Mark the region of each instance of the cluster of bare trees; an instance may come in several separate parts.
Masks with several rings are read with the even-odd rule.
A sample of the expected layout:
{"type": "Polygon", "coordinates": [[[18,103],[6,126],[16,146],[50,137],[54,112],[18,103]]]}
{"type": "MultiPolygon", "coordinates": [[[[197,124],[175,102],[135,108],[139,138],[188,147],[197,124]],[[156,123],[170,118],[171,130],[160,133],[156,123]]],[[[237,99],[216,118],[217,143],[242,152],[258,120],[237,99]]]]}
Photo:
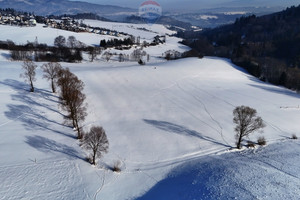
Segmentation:
{"type": "Polygon", "coordinates": [[[179,52],[175,50],[169,50],[167,51],[162,54],[165,59],[168,60],[173,60],[177,59],[182,58],[182,53],[179,52]]]}
{"type": "Polygon", "coordinates": [[[65,69],[60,69],[58,73],[58,77],[57,84],[60,89],[60,93],[61,105],[62,109],[67,112],[66,119],[71,121],[74,128],[77,131],[78,135],[77,134],[78,139],[82,139],[83,135],[81,124],[82,120],[83,122],[86,116],[87,116],[86,109],[85,98],[87,97],[82,92],[84,88],[84,83],[74,74],[67,68],[65,69]]]}
{"type": "Polygon", "coordinates": [[[64,36],[60,35],[58,36],[54,39],[54,46],[58,47],[59,48],[67,47],[73,49],[78,48],[82,48],[86,46],[85,44],[78,40],[77,40],[75,36],[70,36],[66,39],[64,36]]]}
{"type": "Polygon", "coordinates": [[[82,129],[82,123],[87,115],[86,111],[87,107],[85,101],[86,97],[84,93],[83,95],[84,84],[80,79],[67,68],[65,69],[61,68],[58,71],[57,76],[58,78],[56,82],[60,90],[60,96],[62,109],[68,113],[66,117],[67,120],[71,121],[74,128],[77,132],[77,138],[81,140],[82,147],[86,149],[91,151],[91,154],[89,160],[91,164],[96,165],[96,158],[100,158],[103,153],[107,152],[109,143],[104,129],[100,126],[93,126],[89,132],[85,133],[82,129]]]}
{"type": "MultiPolygon", "coordinates": [[[[78,134],[78,139],[82,139],[83,135],[81,129],[81,123],[85,118],[87,114],[86,111],[86,107],[85,100],[86,96],[83,94],[84,84],[81,80],[67,68],[66,69],[62,68],[60,64],[55,62],[51,62],[42,65],[41,67],[44,73],[43,77],[50,81],[51,81],[51,87],[54,94],[56,91],[56,86],[60,87],[59,88],[59,94],[61,102],[61,106],[63,110],[67,112],[66,119],[71,121],[73,126],[76,130],[78,134]]],[[[30,92],[34,92],[34,87],[33,82],[37,79],[35,78],[37,65],[31,61],[24,61],[22,66],[25,72],[20,75],[30,84],[30,92]]]]}
{"type": "MultiPolygon", "coordinates": [[[[117,54],[118,53],[112,53],[109,51],[105,51],[102,55],[102,59],[106,60],[107,62],[111,60],[113,56],[116,57],[119,62],[131,61],[135,61],[139,63],[140,64],[145,64],[145,63],[150,61],[150,55],[145,51],[141,48],[140,48],[133,50],[134,51],[130,54],[125,54],[121,53],[117,54]]],[[[93,60],[91,59],[90,59],[91,61],[93,60]]]]}
{"type": "MultiPolygon", "coordinates": [[[[74,128],[77,132],[77,138],[81,140],[81,146],[91,152],[89,160],[94,166],[96,163],[96,158],[100,158],[103,153],[107,152],[109,144],[105,131],[101,126],[93,126],[88,133],[84,133],[82,129],[82,124],[87,114],[86,110],[88,105],[85,102],[86,97],[84,93],[83,95],[84,83],[80,79],[67,68],[63,68],[59,63],[53,62],[48,63],[44,64],[40,67],[43,71],[43,77],[49,81],[50,81],[52,92],[55,93],[58,86],[59,90],[58,90],[61,103],[60,104],[62,109],[67,112],[66,120],[71,122],[74,128]]],[[[23,64],[22,67],[24,71],[20,76],[24,78],[26,82],[30,83],[30,92],[34,92],[34,87],[33,83],[36,79],[36,70],[38,66],[34,62],[26,60],[23,64]]]]}

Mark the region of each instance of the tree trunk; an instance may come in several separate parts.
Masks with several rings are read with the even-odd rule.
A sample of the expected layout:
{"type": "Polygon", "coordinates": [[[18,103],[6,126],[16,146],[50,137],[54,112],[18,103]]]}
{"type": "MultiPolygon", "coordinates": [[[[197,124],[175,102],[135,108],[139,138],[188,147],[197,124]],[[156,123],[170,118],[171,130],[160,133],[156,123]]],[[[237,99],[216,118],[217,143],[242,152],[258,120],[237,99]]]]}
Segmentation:
{"type": "Polygon", "coordinates": [[[54,94],[56,92],[54,82],[53,78],[51,81],[52,91],[54,94]]]}
{"type": "Polygon", "coordinates": [[[30,92],[34,92],[34,87],[32,81],[30,82],[31,86],[30,92]]]}
{"type": "Polygon", "coordinates": [[[241,148],[242,134],[240,132],[239,137],[237,144],[237,148],[240,149],[241,148]]]}
{"type": "Polygon", "coordinates": [[[79,126],[78,123],[77,119],[74,120],[75,123],[75,127],[77,131],[78,134],[77,139],[82,139],[83,137],[79,126]]]}
{"type": "Polygon", "coordinates": [[[96,165],[96,161],[95,163],[96,157],[96,153],[97,152],[93,151],[93,157],[92,164],[95,165],[96,165]]]}

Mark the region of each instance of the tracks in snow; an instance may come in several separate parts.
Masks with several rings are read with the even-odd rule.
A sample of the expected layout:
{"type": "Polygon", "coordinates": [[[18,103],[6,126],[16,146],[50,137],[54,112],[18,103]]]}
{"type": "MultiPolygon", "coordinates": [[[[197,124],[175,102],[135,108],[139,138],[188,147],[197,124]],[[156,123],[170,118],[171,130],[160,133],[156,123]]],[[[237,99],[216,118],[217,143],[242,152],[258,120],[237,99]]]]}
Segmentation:
{"type": "Polygon", "coordinates": [[[207,107],[204,102],[203,102],[199,96],[195,95],[189,93],[181,87],[179,83],[177,81],[177,85],[180,90],[187,94],[191,96],[200,103],[203,107],[205,111],[213,122],[220,128],[214,128],[214,129],[219,131],[217,132],[221,135],[223,142],[225,142],[229,147],[230,145],[225,139],[223,135],[223,128],[220,123],[221,122],[217,121],[209,111],[207,107]]]}

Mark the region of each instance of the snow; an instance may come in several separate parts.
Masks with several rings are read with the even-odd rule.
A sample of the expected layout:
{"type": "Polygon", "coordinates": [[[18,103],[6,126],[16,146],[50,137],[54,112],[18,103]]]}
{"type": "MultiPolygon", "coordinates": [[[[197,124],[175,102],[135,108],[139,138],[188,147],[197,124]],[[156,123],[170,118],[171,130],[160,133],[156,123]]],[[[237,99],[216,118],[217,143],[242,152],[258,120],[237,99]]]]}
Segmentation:
{"type": "Polygon", "coordinates": [[[300,145],[299,141],[283,141],[285,142],[270,145],[266,147],[261,147],[238,152],[229,153],[221,155],[215,155],[198,159],[195,161],[188,162],[183,165],[176,168],[163,180],[137,200],[158,199],[183,199],[187,200],[196,199],[284,199],[298,199],[297,195],[300,191],[299,172],[300,168],[294,161],[299,159],[299,151],[295,151],[300,145]]]}
{"type": "Polygon", "coordinates": [[[218,19],[218,16],[214,15],[198,15],[200,16],[196,17],[196,19],[209,20],[214,19],[218,19]]]}
{"type": "MultiPolygon", "coordinates": [[[[120,40],[120,38],[108,35],[102,35],[83,32],[79,33],[72,32],[59,29],[55,29],[50,27],[44,28],[42,24],[38,24],[34,27],[21,27],[4,25],[0,25],[1,33],[0,40],[4,41],[9,40],[13,41],[17,44],[26,44],[29,40],[29,42],[33,42],[37,39],[39,43],[41,43],[53,46],[54,40],[57,36],[62,35],[66,37],[73,36],[78,40],[88,45],[99,45],[100,41],[104,39],[107,40],[116,38],[120,40]]],[[[171,35],[175,33],[174,31],[170,31],[162,25],[155,24],[150,26],[143,24],[133,24],[123,23],[107,22],[95,20],[83,20],[83,24],[84,23],[93,27],[99,27],[108,29],[127,33],[133,35],[137,37],[140,36],[142,41],[147,40],[145,41],[151,42],[156,35],[163,35],[167,34],[171,35]]]]}
{"type": "Polygon", "coordinates": [[[244,15],[248,13],[244,11],[236,11],[234,12],[224,12],[224,15],[244,15]]]}
{"type": "Polygon", "coordinates": [[[25,44],[28,42],[35,42],[37,37],[38,42],[42,44],[46,44],[52,46],[54,45],[54,39],[59,36],[62,35],[67,38],[70,36],[75,36],[76,39],[88,45],[99,45],[100,41],[104,39],[107,40],[117,38],[117,37],[105,35],[101,35],[84,32],[79,33],[67,31],[64,30],[51,28],[52,27],[43,28],[43,24],[38,24],[34,27],[23,27],[3,25],[0,25],[1,32],[0,39],[3,41],[10,40],[18,44],[25,44]]]}
{"type": "MultiPolygon", "coordinates": [[[[78,142],[72,129],[63,123],[63,113],[58,105],[58,96],[50,92],[50,85],[42,76],[41,68],[37,70],[36,93],[28,93],[29,86],[20,78],[22,62],[13,62],[8,59],[9,52],[0,50],[0,77],[0,122],[1,137],[0,144],[0,199],[110,199],[114,200],[131,199],[297,199],[299,192],[299,141],[287,139],[294,134],[299,134],[299,95],[295,92],[259,81],[225,59],[207,57],[202,59],[190,58],[167,62],[156,58],[142,67],[134,62],[121,63],[114,61],[106,62],[99,60],[92,63],[85,60],[81,63],[60,63],[65,67],[69,67],[85,84],[88,107],[88,116],[84,123],[84,129],[88,130],[92,125],[102,125],[106,131],[110,145],[108,153],[99,161],[97,166],[92,166],[85,161],[87,153],[79,147],[78,142]],[[246,139],[254,141],[260,136],[265,136],[268,146],[236,151],[232,150],[235,145],[233,117],[232,112],[235,106],[245,105],[255,108],[267,125],[263,133],[255,133],[246,139]],[[110,169],[117,160],[121,163],[121,173],[115,173],[110,169]]],[[[177,44],[179,38],[167,37],[167,44],[144,49],[155,57],[167,50],[174,48],[181,51],[188,50],[185,46],[177,44]]],[[[13,39],[18,42],[26,41],[34,32],[30,29],[11,27],[4,28],[14,28],[15,39],[6,31],[0,40],[13,39]]],[[[48,35],[44,40],[51,42],[54,36],[48,35]]],[[[82,37],[83,42],[87,43],[91,38],[82,37]]],[[[45,29],[36,27],[38,34],[45,29]]]]}
{"type": "Polygon", "coordinates": [[[173,31],[172,31],[168,29],[163,25],[157,24],[150,25],[144,24],[135,24],[123,23],[111,22],[107,22],[96,20],[83,20],[83,24],[84,23],[93,27],[100,27],[105,28],[116,31],[123,32],[127,33],[136,37],[140,36],[142,40],[143,39],[152,39],[157,35],[163,35],[167,34],[171,35],[177,32],[173,31]]]}

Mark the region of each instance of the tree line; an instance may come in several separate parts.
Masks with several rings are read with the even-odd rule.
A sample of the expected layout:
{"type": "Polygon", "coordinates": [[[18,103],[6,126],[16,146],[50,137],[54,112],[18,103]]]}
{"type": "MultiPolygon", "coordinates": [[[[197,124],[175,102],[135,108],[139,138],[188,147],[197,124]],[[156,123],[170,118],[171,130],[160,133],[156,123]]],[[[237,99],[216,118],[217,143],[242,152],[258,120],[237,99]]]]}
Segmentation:
{"type": "MultiPolygon", "coordinates": [[[[86,134],[83,130],[83,123],[87,115],[87,105],[85,102],[86,96],[83,92],[84,88],[84,83],[73,73],[67,68],[63,68],[59,63],[55,62],[50,62],[42,65],[41,68],[43,72],[43,78],[47,79],[50,83],[52,92],[55,93],[58,91],[61,109],[67,113],[64,116],[67,123],[71,123],[72,127],[77,133],[77,137],[80,141],[81,146],[86,149],[91,151],[91,155],[88,159],[94,166],[96,163],[96,158],[100,158],[103,153],[107,152],[109,144],[106,134],[105,130],[100,126],[93,126],[86,134]]],[[[30,92],[35,92],[34,83],[36,80],[36,70],[38,67],[33,61],[27,60],[22,64],[23,72],[20,76],[25,79],[25,81],[29,83],[30,87],[30,92]]]]}
{"type": "Polygon", "coordinates": [[[54,46],[49,46],[46,44],[41,44],[36,41],[34,42],[28,42],[24,45],[18,45],[11,41],[0,41],[0,48],[3,49],[10,50],[11,58],[13,60],[31,60],[43,62],[43,61],[54,62],[81,62],[83,58],[82,53],[83,51],[87,51],[87,47],[73,36],[70,36],[67,41],[63,36],[58,36],[54,41],[54,46]]]}

